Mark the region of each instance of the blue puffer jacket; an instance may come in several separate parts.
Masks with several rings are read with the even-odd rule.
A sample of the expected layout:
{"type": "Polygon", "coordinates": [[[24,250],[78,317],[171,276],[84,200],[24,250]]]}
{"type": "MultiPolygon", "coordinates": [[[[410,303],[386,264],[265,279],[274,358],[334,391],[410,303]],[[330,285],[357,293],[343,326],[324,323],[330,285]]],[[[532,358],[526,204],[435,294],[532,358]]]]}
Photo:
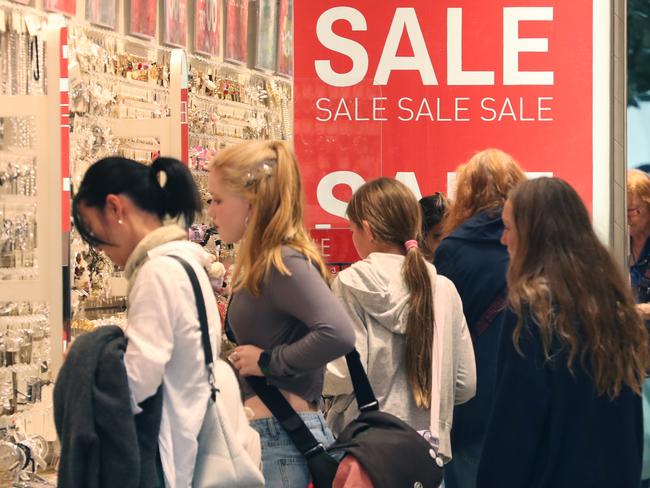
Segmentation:
{"type": "Polygon", "coordinates": [[[498,352],[504,318],[513,318],[503,312],[503,307],[498,307],[499,312],[491,315],[492,319],[488,326],[485,322],[486,311],[499,301],[503,304],[506,294],[506,276],[509,260],[507,249],[499,242],[504,228],[501,218],[502,208],[483,212],[469,219],[442,241],[435,254],[435,265],[439,273],[452,281],[459,292],[475,350],[477,378],[477,390],[475,398],[455,408],[451,436],[453,459],[446,467],[445,482],[447,488],[457,488],[474,487],[483,443],[494,396],[498,352]]]}

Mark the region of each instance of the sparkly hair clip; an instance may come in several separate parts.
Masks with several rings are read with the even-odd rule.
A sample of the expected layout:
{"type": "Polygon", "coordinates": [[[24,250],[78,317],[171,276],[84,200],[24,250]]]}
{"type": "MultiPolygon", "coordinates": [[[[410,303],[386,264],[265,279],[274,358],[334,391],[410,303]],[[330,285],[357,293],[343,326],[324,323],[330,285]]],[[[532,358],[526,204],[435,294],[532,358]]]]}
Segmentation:
{"type": "Polygon", "coordinates": [[[273,159],[268,159],[270,160],[265,160],[259,163],[257,167],[251,171],[247,173],[246,178],[245,187],[250,187],[263,178],[272,176],[277,165],[277,160],[273,159]]]}

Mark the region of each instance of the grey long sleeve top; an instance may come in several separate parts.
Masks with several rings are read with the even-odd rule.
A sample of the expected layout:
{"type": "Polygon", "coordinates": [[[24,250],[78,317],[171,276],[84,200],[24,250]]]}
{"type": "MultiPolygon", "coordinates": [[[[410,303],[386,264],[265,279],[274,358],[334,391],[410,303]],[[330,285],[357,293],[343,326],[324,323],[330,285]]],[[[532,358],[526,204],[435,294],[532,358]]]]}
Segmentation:
{"type": "MultiPolygon", "coordinates": [[[[315,266],[302,254],[284,245],[282,249],[282,259],[292,276],[282,275],[274,266],[264,279],[260,296],[256,297],[246,290],[241,290],[234,294],[229,309],[228,317],[231,328],[239,345],[253,345],[271,352],[271,358],[267,382],[281,389],[298,395],[307,401],[317,404],[321,399],[325,366],[329,362],[352,351],[355,344],[355,335],[351,321],[339,300],[332,293],[315,266]]],[[[245,399],[256,395],[244,381],[243,388],[245,399]]]]}

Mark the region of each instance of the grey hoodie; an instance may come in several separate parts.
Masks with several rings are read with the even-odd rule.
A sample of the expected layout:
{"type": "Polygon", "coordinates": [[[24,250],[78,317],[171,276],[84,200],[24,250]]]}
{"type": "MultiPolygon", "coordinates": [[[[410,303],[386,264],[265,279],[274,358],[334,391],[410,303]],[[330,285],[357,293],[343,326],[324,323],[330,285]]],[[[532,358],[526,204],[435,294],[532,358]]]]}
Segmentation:
{"type": "MultiPolygon", "coordinates": [[[[339,273],[333,284],[332,290],[343,302],[354,323],[356,335],[356,346],[382,410],[397,416],[417,430],[428,430],[431,424],[430,411],[417,407],[406,377],[405,356],[405,337],[408,291],[402,277],[403,255],[372,252],[366,259],[339,273]]],[[[451,457],[449,434],[451,429],[454,405],[468,401],[475,395],[476,381],[475,363],[472,344],[463,313],[461,300],[452,282],[446,278],[437,274],[434,266],[427,263],[434,291],[434,311],[436,323],[442,324],[441,389],[438,396],[435,391],[431,397],[440,399],[439,426],[439,452],[447,462],[451,457]]],[[[326,419],[335,436],[359,414],[354,397],[345,360],[341,359],[328,364],[323,395],[335,397],[326,419]]],[[[432,369],[438,369],[438,364],[432,364],[432,369]]]]}

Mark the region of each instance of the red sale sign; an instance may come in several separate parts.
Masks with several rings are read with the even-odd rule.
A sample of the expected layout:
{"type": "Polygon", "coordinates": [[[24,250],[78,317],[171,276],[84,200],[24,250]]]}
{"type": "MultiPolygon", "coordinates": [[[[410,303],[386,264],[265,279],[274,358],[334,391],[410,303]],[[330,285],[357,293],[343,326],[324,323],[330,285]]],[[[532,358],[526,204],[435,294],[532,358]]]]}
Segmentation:
{"type": "MultiPolygon", "coordinates": [[[[320,241],[324,235],[337,243],[346,226],[345,209],[352,192],[364,182],[380,176],[395,177],[407,184],[418,197],[441,191],[447,193],[456,168],[477,151],[494,146],[512,154],[527,172],[551,173],[570,182],[590,206],[592,199],[592,139],[593,31],[592,0],[496,0],[489,2],[411,0],[407,1],[323,0],[295,3],[295,144],[305,180],[308,222],[320,241]]],[[[341,253],[331,246],[327,255],[329,261],[349,261],[357,257],[343,244],[341,253]]]]}

